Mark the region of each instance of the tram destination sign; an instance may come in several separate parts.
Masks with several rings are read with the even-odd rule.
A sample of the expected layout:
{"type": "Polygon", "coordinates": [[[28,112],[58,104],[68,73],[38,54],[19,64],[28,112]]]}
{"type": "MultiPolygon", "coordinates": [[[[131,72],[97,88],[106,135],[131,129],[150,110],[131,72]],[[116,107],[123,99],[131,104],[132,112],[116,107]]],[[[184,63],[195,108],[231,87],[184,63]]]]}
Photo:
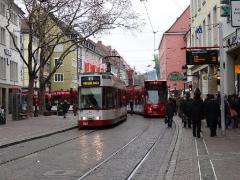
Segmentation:
{"type": "Polygon", "coordinates": [[[219,55],[218,50],[194,50],[190,51],[186,51],[186,64],[189,65],[196,65],[213,64],[218,64],[218,57],[219,55]]]}
{"type": "Polygon", "coordinates": [[[84,86],[100,86],[100,76],[85,76],[81,77],[81,85],[84,86]]]}

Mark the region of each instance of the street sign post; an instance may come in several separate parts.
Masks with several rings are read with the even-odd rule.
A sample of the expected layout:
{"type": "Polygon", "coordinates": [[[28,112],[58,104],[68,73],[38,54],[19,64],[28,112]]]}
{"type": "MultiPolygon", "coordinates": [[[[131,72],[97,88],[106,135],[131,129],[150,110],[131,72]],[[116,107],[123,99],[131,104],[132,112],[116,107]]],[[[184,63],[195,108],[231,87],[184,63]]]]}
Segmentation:
{"type": "Polygon", "coordinates": [[[225,110],[224,93],[224,62],[223,55],[224,57],[223,40],[223,35],[222,22],[219,22],[219,43],[220,49],[219,47],[220,55],[219,59],[220,63],[220,78],[221,76],[220,83],[220,88],[221,104],[221,121],[222,135],[226,135],[225,118],[225,110]]]}

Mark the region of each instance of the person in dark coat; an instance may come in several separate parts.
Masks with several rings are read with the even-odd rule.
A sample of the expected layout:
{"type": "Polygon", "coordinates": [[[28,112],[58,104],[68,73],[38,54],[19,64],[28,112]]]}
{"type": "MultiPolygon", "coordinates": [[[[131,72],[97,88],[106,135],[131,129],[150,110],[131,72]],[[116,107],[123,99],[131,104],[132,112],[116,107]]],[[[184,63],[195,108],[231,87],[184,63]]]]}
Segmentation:
{"type": "Polygon", "coordinates": [[[166,110],[168,121],[168,127],[172,127],[173,115],[174,117],[175,111],[175,105],[172,99],[173,98],[169,98],[169,100],[166,106],[166,110]]]}
{"type": "Polygon", "coordinates": [[[133,108],[134,104],[132,99],[131,98],[129,104],[130,102],[130,112],[132,116],[133,113],[133,108]]]}
{"type": "Polygon", "coordinates": [[[64,118],[66,118],[66,113],[67,113],[69,108],[69,104],[68,104],[67,100],[64,100],[62,107],[63,113],[64,118]]]}
{"type": "Polygon", "coordinates": [[[191,108],[191,116],[193,127],[193,136],[196,137],[196,135],[199,139],[200,138],[201,126],[201,121],[204,117],[204,103],[201,97],[201,93],[199,89],[197,88],[194,93],[194,97],[191,108]]]}
{"type": "Polygon", "coordinates": [[[207,95],[204,101],[204,112],[206,119],[207,127],[210,128],[210,119],[208,118],[210,118],[207,114],[208,109],[206,109],[210,106],[208,105],[210,101],[212,95],[208,94],[207,95]]]}
{"type": "Polygon", "coordinates": [[[216,99],[215,100],[213,95],[210,95],[208,103],[206,104],[205,111],[206,109],[205,113],[206,117],[209,121],[210,132],[210,136],[212,137],[216,136],[216,132],[218,120],[220,116],[220,111],[218,103],[216,99]]]}
{"type": "Polygon", "coordinates": [[[183,102],[183,106],[184,120],[183,122],[184,124],[185,129],[187,124],[189,129],[190,127],[191,129],[191,122],[192,124],[191,117],[191,108],[193,99],[191,97],[190,99],[190,94],[188,91],[186,94],[186,98],[183,102]]]}

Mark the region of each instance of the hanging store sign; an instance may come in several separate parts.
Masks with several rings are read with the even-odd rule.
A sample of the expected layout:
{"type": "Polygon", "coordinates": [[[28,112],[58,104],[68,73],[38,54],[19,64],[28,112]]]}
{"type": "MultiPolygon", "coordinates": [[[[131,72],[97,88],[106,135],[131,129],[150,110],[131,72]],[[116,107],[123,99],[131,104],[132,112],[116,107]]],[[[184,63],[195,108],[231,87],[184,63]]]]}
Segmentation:
{"type": "Polygon", "coordinates": [[[218,64],[218,50],[195,50],[191,51],[186,51],[186,64],[189,65],[196,65],[213,64],[218,64]]]}
{"type": "Polygon", "coordinates": [[[168,75],[168,80],[173,81],[181,81],[185,78],[184,77],[181,73],[177,72],[173,72],[168,75]]]}
{"type": "Polygon", "coordinates": [[[232,0],[231,3],[231,17],[232,27],[240,27],[240,1],[238,0],[232,0]]]}

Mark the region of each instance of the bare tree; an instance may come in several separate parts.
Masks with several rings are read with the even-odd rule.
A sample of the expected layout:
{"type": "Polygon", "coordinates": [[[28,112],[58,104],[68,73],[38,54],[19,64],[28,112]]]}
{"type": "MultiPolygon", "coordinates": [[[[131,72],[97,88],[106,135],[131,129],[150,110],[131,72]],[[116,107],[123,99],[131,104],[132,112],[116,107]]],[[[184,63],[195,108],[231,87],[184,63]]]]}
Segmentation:
{"type": "Polygon", "coordinates": [[[142,23],[137,13],[133,11],[131,0],[51,0],[19,0],[23,6],[23,8],[26,12],[26,15],[23,19],[27,26],[29,39],[28,48],[28,57],[25,59],[21,51],[14,40],[14,33],[10,31],[9,27],[11,19],[11,13],[12,1],[9,1],[9,5],[8,12],[9,10],[8,24],[6,28],[14,42],[15,47],[19,53],[21,58],[28,69],[29,78],[28,99],[28,114],[31,115],[33,111],[32,110],[34,87],[34,80],[38,75],[40,84],[39,88],[40,96],[40,110],[43,112],[45,108],[45,99],[44,97],[46,85],[53,75],[61,65],[61,63],[56,64],[47,77],[43,76],[45,66],[51,60],[55,47],[61,44],[67,47],[61,54],[59,60],[64,61],[65,57],[77,47],[76,45],[80,43],[90,36],[98,34],[117,28],[124,28],[130,30],[139,28],[142,23]],[[38,39],[37,47],[33,46],[33,40],[36,36],[38,39]],[[40,62],[38,62],[36,56],[40,51],[40,62]],[[72,28],[76,26],[78,27],[77,32],[72,28]]]}

